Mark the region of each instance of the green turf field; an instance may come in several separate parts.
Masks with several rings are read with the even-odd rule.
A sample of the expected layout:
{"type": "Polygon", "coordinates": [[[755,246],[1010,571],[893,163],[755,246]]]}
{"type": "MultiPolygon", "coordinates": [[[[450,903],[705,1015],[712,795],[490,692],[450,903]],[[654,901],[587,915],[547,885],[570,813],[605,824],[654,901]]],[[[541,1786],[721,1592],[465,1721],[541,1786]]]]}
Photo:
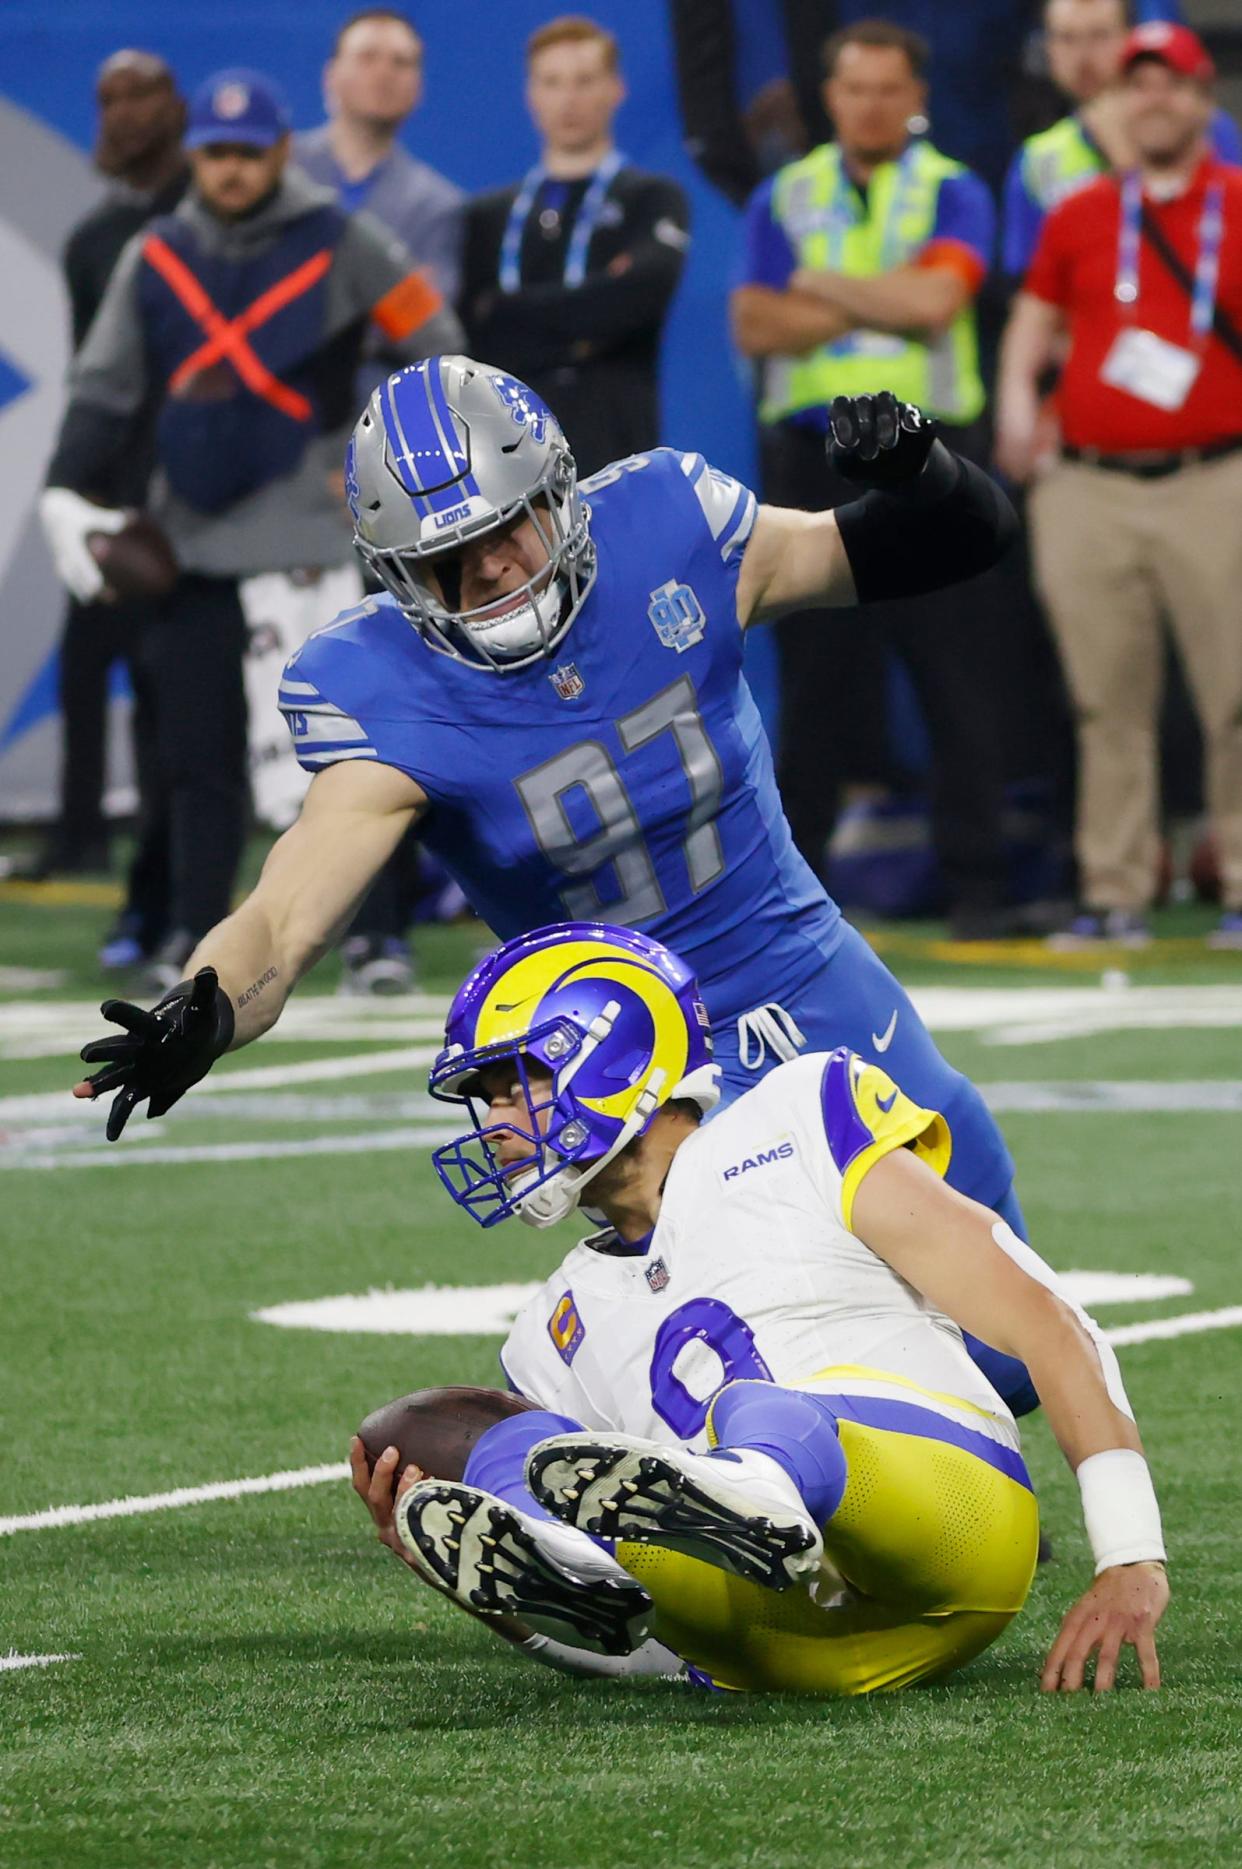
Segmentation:
{"type": "MultiPolygon", "coordinates": [[[[852,1869],[1002,1865],[1208,1866],[1242,1861],[1242,1573],[1238,1558],[1242,1406],[1242,957],[1207,956],[1196,911],[1170,911],[1158,946],[1101,989],[1099,967],[1050,967],[1036,950],[952,952],[925,929],[878,937],[892,965],[918,986],[947,1054],[990,1088],[1015,1153],[1033,1240],[1061,1270],[1175,1277],[1175,1291],[1094,1306],[1110,1329],[1236,1308],[1233,1326],[1136,1342],[1119,1350],[1164,1504],[1175,1598],[1162,1632],[1163,1692],[1044,1701],[1033,1689],[1043,1650],[1087,1575],[1074,1486],[1041,1424],[1027,1445],[1056,1554],[1008,1636],[949,1684],[862,1704],[715,1696],[672,1685],[579,1685],[521,1660],[412,1581],[378,1545],[343,1481],[33,1528],[13,1524],[41,1511],[335,1465],[365,1411],[415,1385],[494,1380],[503,1298],[436,1302],[442,1336],[276,1326],[255,1312],[379,1290],[521,1284],[542,1275],[570,1236],[478,1231],[438,1193],[426,1149],[444,1123],[419,1089],[441,1002],[479,941],[469,930],[434,931],[423,943],[425,997],[388,1008],[333,999],[331,962],[278,1035],[223,1066],[168,1117],[107,1150],[100,1119],[65,1098],[75,1047],[98,1031],[92,950],[109,914],[105,891],[0,889],[0,1211],[3,1236],[0,1543],[0,1866],[216,1869],[404,1863],[459,1869],[852,1869]],[[492,1334],[467,1333],[482,1305],[492,1334]]],[[[393,1299],[350,1313],[354,1326],[400,1308],[393,1299]]]]}

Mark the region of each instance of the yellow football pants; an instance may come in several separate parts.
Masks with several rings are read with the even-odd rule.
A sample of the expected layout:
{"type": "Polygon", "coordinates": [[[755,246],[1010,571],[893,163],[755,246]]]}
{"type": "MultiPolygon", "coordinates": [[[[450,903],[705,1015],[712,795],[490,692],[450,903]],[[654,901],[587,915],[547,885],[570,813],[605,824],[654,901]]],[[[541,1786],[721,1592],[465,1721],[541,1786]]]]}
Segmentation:
{"type": "Polygon", "coordinates": [[[840,1436],[849,1474],[840,1506],[824,1529],[824,1574],[784,1592],[771,1591],[684,1555],[650,1545],[620,1543],[617,1559],[649,1589],[656,1607],[653,1634],[725,1688],[849,1695],[896,1689],[949,1672],[970,1660],[996,1639],[1025,1602],[1036,1563],[1039,1511],[1032,1490],[1003,1468],[1007,1449],[988,1453],[983,1434],[951,1436],[953,1424],[912,1395],[900,1414],[904,1428],[878,1427],[839,1415],[840,1436]]]}

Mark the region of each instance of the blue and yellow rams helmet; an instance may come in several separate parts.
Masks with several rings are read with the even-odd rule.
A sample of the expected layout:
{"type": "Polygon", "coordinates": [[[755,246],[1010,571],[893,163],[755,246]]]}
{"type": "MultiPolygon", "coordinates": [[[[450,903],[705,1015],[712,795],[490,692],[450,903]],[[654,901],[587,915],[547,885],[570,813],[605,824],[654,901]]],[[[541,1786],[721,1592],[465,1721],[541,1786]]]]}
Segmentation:
{"type": "Polygon", "coordinates": [[[663,945],[638,932],[600,923],[570,922],[544,928],[509,941],[486,957],[458,990],[448,1013],[445,1044],[429,1076],[433,1096],[468,1106],[473,1129],[433,1154],[436,1170],[453,1199],[485,1227],[515,1213],[535,1226],[547,1226],[571,1212],[588,1181],[648,1127],[658,1108],[673,1098],[691,1099],[706,1114],[720,1095],[707,1017],[693,972],[663,945]],[[511,1063],[526,1097],[528,1125],[489,1126],[479,1074],[494,1065],[511,1063]],[[531,1146],[530,1160],[501,1165],[496,1149],[504,1135],[518,1135],[531,1146]],[[530,1062],[543,1068],[532,1083],[530,1062]]]}

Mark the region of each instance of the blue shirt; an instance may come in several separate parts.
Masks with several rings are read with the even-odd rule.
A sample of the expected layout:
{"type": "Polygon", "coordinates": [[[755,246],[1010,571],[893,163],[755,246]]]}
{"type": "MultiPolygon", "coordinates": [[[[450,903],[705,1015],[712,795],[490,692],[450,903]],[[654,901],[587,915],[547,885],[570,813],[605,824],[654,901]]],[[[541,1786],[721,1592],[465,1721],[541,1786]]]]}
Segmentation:
{"type": "Polygon", "coordinates": [[[363,207],[402,241],[418,266],[428,271],[448,303],[455,301],[459,288],[465,194],[445,177],[399,145],[367,175],[351,183],[334,159],[326,123],[315,130],[299,133],[294,140],[294,160],[315,181],[334,190],[343,207],[352,213],[363,207]]]}
{"type": "Polygon", "coordinates": [[[502,939],[558,920],[600,918],[644,929],[696,968],[712,1023],[732,1020],[752,1006],[791,997],[819,975],[841,938],[840,914],[794,846],[778,797],[770,749],[742,672],[743,637],[736,611],[737,572],[757,512],[754,494],[695,455],[660,449],[615,465],[584,484],[599,563],[595,586],[552,657],[500,676],[430,649],[388,595],[370,600],[311,637],[287,666],[280,697],[301,762],[312,773],[342,758],[373,758],[411,775],[431,801],[418,833],[456,879],[480,915],[502,939]]]}

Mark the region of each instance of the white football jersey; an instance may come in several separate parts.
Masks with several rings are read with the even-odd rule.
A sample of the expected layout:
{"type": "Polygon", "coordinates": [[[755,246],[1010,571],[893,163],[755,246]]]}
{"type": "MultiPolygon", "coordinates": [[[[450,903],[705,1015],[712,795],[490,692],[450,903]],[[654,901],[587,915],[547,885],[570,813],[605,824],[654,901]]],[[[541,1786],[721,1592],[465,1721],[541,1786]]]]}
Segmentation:
{"type": "Polygon", "coordinates": [[[511,1384],[531,1400],[590,1425],[705,1448],[707,1403],[725,1380],[765,1376],[785,1386],[810,1386],[819,1371],[851,1366],[850,1390],[870,1389],[879,1370],[987,1411],[1007,1439],[1013,1418],[965,1351],[959,1328],[903,1280],[849,1229],[855,1192],[870,1165],[894,1149],[909,1145],[941,1173],[947,1164],[950,1140],[942,1118],[911,1103],[879,1067],[842,1050],[802,1056],[781,1066],[683,1143],[672,1162],[656,1227],[645,1249],[627,1248],[610,1230],[578,1245],[518,1316],[501,1355],[511,1384]]]}

